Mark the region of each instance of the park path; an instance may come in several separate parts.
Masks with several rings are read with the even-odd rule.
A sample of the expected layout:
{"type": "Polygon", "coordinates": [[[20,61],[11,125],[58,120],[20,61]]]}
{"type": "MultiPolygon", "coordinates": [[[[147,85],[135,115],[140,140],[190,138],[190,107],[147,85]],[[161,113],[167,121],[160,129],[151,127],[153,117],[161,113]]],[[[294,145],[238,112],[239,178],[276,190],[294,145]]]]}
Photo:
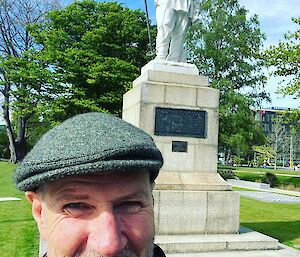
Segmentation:
{"type": "Polygon", "coordinates": [[[11,197],[0,197],[0,202],[3,201],[17,201],[21,200],[21,198],[11,197]]]}
{"type": "Polygon", "coordinates": [[[239,180],[228,179],[228,183],[232,186],[248,189],[254,190],[256,191],[239,191],[239,193],[243,196],[254,199],[267,202],[282,203],[300,204],[300,192],[273,188],[266,189],[268,188],[262,188],[266,184],[239,180]]]}
{"type": "Polygon", "coordinates": [[[240,195],[245,197],[261,201],[266,202],[274,203],[291,204],[300,204],[300,197],[287,195],[275,193],[259,191],[239,191],[240,195]]]}

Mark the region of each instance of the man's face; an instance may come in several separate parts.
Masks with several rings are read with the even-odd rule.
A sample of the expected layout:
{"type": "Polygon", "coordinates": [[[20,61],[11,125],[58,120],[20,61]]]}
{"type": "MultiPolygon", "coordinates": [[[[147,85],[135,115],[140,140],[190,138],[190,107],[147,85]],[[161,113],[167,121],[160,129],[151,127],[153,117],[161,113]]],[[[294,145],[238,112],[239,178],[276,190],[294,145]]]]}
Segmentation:
{"type": "Polygon", "coordinates": [[[149,172],[134,172],[122,174],[75,176],[73,176],[49,183],[42,193],[27,192],[27,198],[32,202],[33,214],[37,222],[42,239],[46,241],[47,245],[47,253],[48,257],[75,257],[79,256],[100,257],[151,257],[153,248],[154,226],[152,191],[152,186],[149,180],[149,172]]]}

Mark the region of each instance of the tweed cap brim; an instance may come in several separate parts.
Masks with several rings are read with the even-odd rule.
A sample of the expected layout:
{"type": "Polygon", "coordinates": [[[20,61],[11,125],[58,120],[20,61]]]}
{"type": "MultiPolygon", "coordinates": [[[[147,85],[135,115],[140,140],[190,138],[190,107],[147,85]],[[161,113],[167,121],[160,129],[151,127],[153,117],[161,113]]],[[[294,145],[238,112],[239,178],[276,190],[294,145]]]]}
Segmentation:
{"type": "Polygon", "coordinates": [[[18,188],[23,191],[27,191],[34,190],[44,183],[66,177],[72,175],[105,174],[112,172],[124,172],[140,170],[149,170],[152,181],[156,178],[163,163],[162,155],[155,145],[150,135],[126,122],[113,116],[101,113],[89,113],[76,116],[55,127],[46,133],[33,148],[16,171],[14,175],[14,179],[18,188]]]}

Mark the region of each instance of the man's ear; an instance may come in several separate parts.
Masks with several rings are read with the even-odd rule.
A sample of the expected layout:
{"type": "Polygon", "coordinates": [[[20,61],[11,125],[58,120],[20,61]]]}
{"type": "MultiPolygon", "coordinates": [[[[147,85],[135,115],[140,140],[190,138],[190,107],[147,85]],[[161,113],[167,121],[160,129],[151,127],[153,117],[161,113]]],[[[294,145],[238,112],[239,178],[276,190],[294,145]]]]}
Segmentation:
{"type": "Polygon", "coordinates": [[[45,224],[43,215],[42,198],[41,193],[39,193],[31,191],[27,191],[25,194],[25,195],[29,202],[31,202],[32,206],[32,215],[36,222],[42,239],[45,240],[46,231],[45,228],[45,224]]]}

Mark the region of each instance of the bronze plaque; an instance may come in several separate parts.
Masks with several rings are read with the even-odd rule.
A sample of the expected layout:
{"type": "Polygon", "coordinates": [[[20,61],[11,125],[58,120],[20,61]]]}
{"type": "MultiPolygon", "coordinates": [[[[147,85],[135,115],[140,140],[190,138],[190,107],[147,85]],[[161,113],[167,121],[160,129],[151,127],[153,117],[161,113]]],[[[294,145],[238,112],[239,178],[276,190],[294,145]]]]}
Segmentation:
{"type": "Polygon", "coordinates": [[[155,127],[154,134],[160,136],[176,136],[187,137],[202,138],[206,138],[207,111],[184,109],[166,108],[156,107],[155,112],[155,127]]]}
{"type": "Polygon", "coordinates": [[[188,152],[188,142],[182,141],[172,141],[172,152],[188,152]]]}

